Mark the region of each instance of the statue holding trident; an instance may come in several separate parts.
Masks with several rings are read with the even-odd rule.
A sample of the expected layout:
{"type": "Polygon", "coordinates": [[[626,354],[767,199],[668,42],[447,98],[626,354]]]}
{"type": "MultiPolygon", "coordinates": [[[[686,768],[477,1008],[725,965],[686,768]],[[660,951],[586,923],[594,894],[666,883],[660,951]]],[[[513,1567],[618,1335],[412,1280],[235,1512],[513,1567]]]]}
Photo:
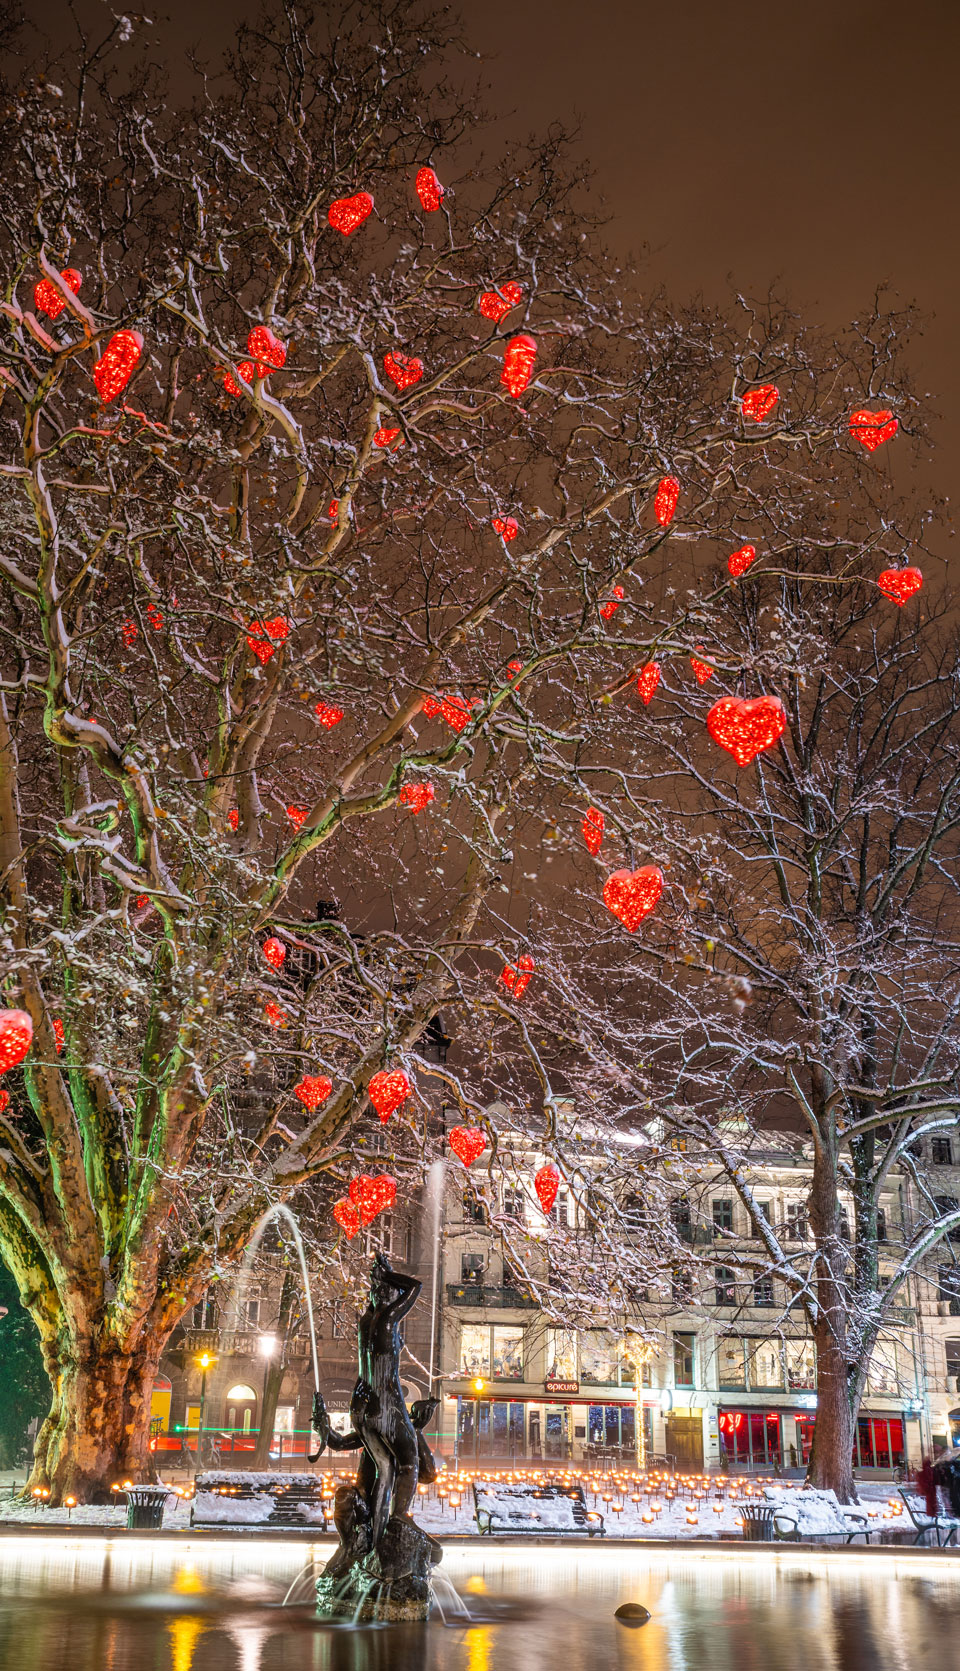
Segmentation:
{"type": "Polygon", "coordinates": [[[317,1583],[318,1609],[326,1616],[365,1619],[426,1619],[430,1604],[430,1567],[441,1559],[441,1546],[409,1518],[419,1478],[432,1483],[438,1468],[422,1434],[440,1401],[433,1397],[407,1408],[399,1379],[400,1324],[417,1300],[423,1284],[417,1279],[393,1270],[385,1254],[377,1252],[372,1266],[368,1304],[358,1321],[358,1377],[350,1403],[351,1431],[341,1435],[332,1430],[322,1395],[315,1394],[313,1424],[320,1442],[312,1461],[327,1447],[333,1451],[362,1450],[356,1483],[336,1489],[334,1519],[341,1543],[317,1583]]]}

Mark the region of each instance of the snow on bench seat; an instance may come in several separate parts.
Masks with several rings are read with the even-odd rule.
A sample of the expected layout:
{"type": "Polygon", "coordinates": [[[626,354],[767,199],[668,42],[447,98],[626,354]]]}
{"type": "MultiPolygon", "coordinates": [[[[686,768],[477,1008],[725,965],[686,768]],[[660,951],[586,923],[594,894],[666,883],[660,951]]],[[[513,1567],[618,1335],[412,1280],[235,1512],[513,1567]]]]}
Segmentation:
{"type": "Polygon", "coordinates": [[[191,1516],[191,1525],[311,1526],[323,1529],[327,1527],[327,1509],[322,1497],[323,1481],[311,1475],[286,1475],[267,1472],[212,1470],[197,1474],[191,1516]]]}
{"type": "Polygon", "coordinates": [[[803,1541],[820,1538],[841,1537],[848,1542],[854,1537],[862,1534],[868,1539],[870,1528],[868,1515],[857,1507],[840,1504],[833,1490],[805,1488],[798,1491],[780,1487],[764,1487],[764,1497],[776,1506],[774,1525],[779,1538],[803,1541]]]}
{"type": "Polygon", "coordinates": [[[476,1520],[480,1533],[557,1534],[605,1535],[604,1517],[594,1510],[588,1512],[582,1486],[549,1484],[537,1485],[476,1480],[473,1484],[476,1520]]]}

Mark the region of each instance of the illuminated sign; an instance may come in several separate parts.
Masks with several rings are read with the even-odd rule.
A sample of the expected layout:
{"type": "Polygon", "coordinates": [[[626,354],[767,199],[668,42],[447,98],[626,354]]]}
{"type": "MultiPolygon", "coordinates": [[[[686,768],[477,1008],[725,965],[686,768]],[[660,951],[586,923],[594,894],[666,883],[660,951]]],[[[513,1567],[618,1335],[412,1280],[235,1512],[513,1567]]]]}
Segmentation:
{"type": "Polygon", "coordinates": [[[547,1379],[544,1384],[547,1392],[555,1393],[574,1394],[579,1393],[579,1382],[574,1380],[547,1379]]]}

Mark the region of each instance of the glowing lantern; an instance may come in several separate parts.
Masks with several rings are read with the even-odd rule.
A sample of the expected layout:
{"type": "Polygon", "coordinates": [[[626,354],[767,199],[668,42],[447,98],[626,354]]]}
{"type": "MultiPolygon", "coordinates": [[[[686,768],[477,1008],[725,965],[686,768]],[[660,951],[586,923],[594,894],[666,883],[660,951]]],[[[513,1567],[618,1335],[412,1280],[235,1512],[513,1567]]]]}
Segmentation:
{"type": "Polygon", "coordinates": [[[487,1145],[486,1135],[481,1128],[457,1126],[451,1129],[448,1137],[449,1147],[467,1169],[483,1152],[487,1145]]]}
{"type": "Polygon", "coordinates": [[[923,579],[921,571],[915,567],[905,567],[901,569],[888,569],[881,572],[877,579],[877,585],[883,593],[901,607],[922,587],[923,579]]]}
{"type": "Polygon", "coordinates": [[[758,423],[763,422],[775,408],[779,400],[779,389],[774,385],[764,385],[747,392],[742,398],[741,409],[744,417],[758,423]]]}
{"type": "MultiPolygon", "coordinates": [[[[256,369],[254,363],[249,360],[243,360],[238,363],[237,370],[243,383],[249,384],[253,381],[256,369]]],[[[242,389],[230,372],[226,372],[223,377],[223,385],[226,392],[234,398],[239,398],[242,393],[242,389]]]]}
{"type": "Polygon", "coordinates": [[[491,322],[498,323],[522,301],[523,289],[519,283],[511,280],[504,283],[496,290],[482,293],[478,304],[480,313],[491,322]]]}
{"type": "Polygon", "coordinates": [[[556,1200],[561,1180],[559,1170],[553,1162],[548,1162],[538,1170],[534,1178],[534,1187],[544,1215],[549,1214],[556,1200]]]}
{"type": "Polygon", "coordinates": [[[874,412],[867,410],[857,410],[849,419],[849,432],[870,454],[895,435],[898,429],[898,421],[890,410],[881,410],[874,412]]]}
{"type": "Polygon", "coordinates": [[[65,1039],[64,1030],[64,1024],[61,1018],[53,1018],[52,1027],[55,1041],[56,1051],[58,1055],[62,1053],[64,1046],[65,1039]]]}
{"type": "Polygon", "coordinates": [[[706,723],[711,735],[718,744],[730,753],[741,767],[750,764],[760,753],[774,746],[786,728],[786,717],[782,702],[778,697],[764,696],[751,700],[728,696],[720,698],[709,711],[706,723]]]}
{"type": "Polygon", "coordinates": [[[497,517],[492,518],[492,526],[495,532],[502,538],[505,543],[509,543],[518,536],[519,526],[515,518],[509,516],[505,518],[497,517]]]}
{"type": "Polygon", "coordinates": [[[698,683],[702,686],[712,678],[714,671],[713,667],[703,661],[693,654],[689,659],[698,683]]]}
{"type": "Polygon", "coordinates": [[[332,729],[341,722],[344,716],[344,710],[335,705],[329,704],[321,700],[315,706],[314,712],[321,726],[326,729],[332,729]]]}
{"type": "Polygon", "coordinates": [[[273,969],[277,971],[281,968],[286,956],[286,947],[277,937],[271,936],[266,939],[262,947],[262,953],[264,958],[273,969]]]}
{"type": "MultiPolygon", "coordinates": [[[[52,320],[56,320],[63,311],[66,304],[61,293],[51,280],[44,278],[36,283],[33,294],[34,304],[36,310],[45,314],[52,320]]],[[[75,295],[79,292],[82,281],[81,272],[68,268],[61,271],[60,277],[66,287],[75,295]]]]}
{"type": "Polygon", "coordinates": [[[239,809],[233,808],[228,811],[228,822],[232,830],[236,832],[239,826],[239,809]]]}
{"type": "Polygon", "coordinates": [[[294,1088],[294,1094],[308,1112],[313,1112],[328,1098],[332,1089],[332,1082],[326,1077],[321,1075],[315,1076],[304,1075],[294,1088]]]}
{"type": "Polygon", "coordinates": [[[21,1010],[1,1010],[0,1015],[0,1073],[4,1073],[16,1066],[23,1060],[30,1048],[33,1036],[33,1023],[28,1013],[21,1010]]]}
{"type": "Polygon", "coordinates": [[[384,371],[401,392],[417,384],[423,377],[423,362],[419,359],[388,351],[384,357],[384,371]]]}
{"type": "Polygon", "coordinates": [[[10,1102],[10,1095],[6,1088],[0,1088],[0,1115],[4,1114],[10,1102]]]}
{"type": "Polygon", "coordinates": [[[746,544],[730,555],[727,560],[728,571],[733,578],[741,578],[756,560],[756,548],[751,544],[746,544]]]}
{"type": "Polygon", "coordinates": [[[347,1198],[342,1198],[336,1201],[332,1209],[332,1216],[344,1232],[348,1240],[352,1240],[361,1227],[359,1209],[347,1198]]]}
{"type": "Polygon", "coordinates": [[[399,804],[410,808],[414,815],[420,812],[434,799],[435,793],[433,784],[427,780],[422,782],[406,784],[399,791],[398,800],[399,804]]]}
{"type": "Polygon", "coordinates": [[[138,629],[135,623],[132,619],[128,618],[122,623],[121,630],[121,636],[126,647],[131,647],[138,637],[138,629]]]}
{"type": "Polygon", "coordinates": [[[606,882],[603,891],[603,902],[610,911],[632,934],[654,909],[662,895],[664,880],[660,867],[649,865],[632,872],[624,869],[613,872],[606,882]]]}
{"type": "Polygon", "coordinates": [[[401,1070],[382,1070],[371,1078],[368,1087],[368,1093],[382,1123],[386,1123],[394,1111],[401,1106],[410,1094],[411,1087],[406,1074],[401,1070]]]}
{"type": "Polygon", "coordinates": [[[582,822],[582,832],[585,844],[590,854],[596,856],[600,849],[604,837],[605,819],[603,812],[595,808],[591,807],[587,812],[582,822]]]}
{"type": "Polygon", "coordinates": [[[535,967],[534,959],[528,954],[523,954],[518,959],[516,966],[509,965],[505,966],[501,973],[500,979],[507,989],[518,1000],[526,990],[535,967]]]}
{"type": "MultiPolygon", "coordinates": [[[[380,426],[373,436],[373,446],[381,450],[389,448],[396,439],[402,435],[399,427],[388,427],[380,426]]],[[[403,441],[401,438],[401,446],[403,441]]]]}
{"type": "Polygon", "coordinates": [[[537,351],[536,340],[527,335],[517,335],[508,342],[505,353],[503,368],[500,381],[513,398],[518,398],[527,388],[531,379],[537,351]]]}
{"type": "Polygon", "coordinates": [[[415,188],[422,207],[427,212],[435,212],[441,209],[444,189],[432,167],[422,166],[417,173],[415,183],[415,188]]]}
{"type": "Polygon", "coordinates": [[[368,192],[360,192],[351,196],[335,200],[329,207],[327,215],[329,224],[344,235],[348,236],[365,222],[374,209],[374,199],[368,192]]]}
{"type": "Polygon", "coordinates": [[[658,663],[652,661],[645,664],[638,677],[637,684],[637,692],[645,706],[649,704],[659,684],[661,676],[661,669],[658,663]]]}
{"type": "Polygon", "coordinates": [[[291,627],[284,617],[277,617],[266,621],[253,621],[249,623],[247,641],[249,648],[261,665],[265,665],[275,653],[276,646],[286,641],[291,627]]]}
{"type": "Polygon", "coordinates": [[[268,326],[259,325],[252,328],[247,337],[247,350],[254,357],[256,377],[264,379],[273,371],[281,369],[285,363],[287,355],[287,345],[276,337],[268,326]]]}
{"type": "Polygon", "coordinates": [[[358,1209],[362,1225],[367,1226],[382,1212],[391,1209],[395,1204],[397,1189],[396,1179],[388,1174],[375,1176],[361,1175],[351,1181],[348,1190],[348,1198],[358,1209]]]}
{"type": "Polygon", "coordinates": [[[668,476],[662,479],[657,488],[654,504],[655,517],[660,526],[667,527],[672,520],[676,510],[681,486],[676,478],[668,476]]]}
{"type": "Polygon", "coordinates": [[[292,804],[286,807],[286,814],[295,832],[299,832],[308,814],[308,808],[300,805],[292,804]]]}
{"type": "Polygon", "coordinates": [[[270,1026],[276,1029],[282,1025],[284,1020],[284,1011],[275,1001],[271,1000],[264,1005],[264,1016],[270,1026]]]}
{"type": "Polygon", "coordinates": [[[122,330],[114,334],[94,368],[93,374],[96,387],[102,403],[107,405],[116,398],[127,385],[140,359],[143,349],[143,338],[138,331],[122,330]]]}

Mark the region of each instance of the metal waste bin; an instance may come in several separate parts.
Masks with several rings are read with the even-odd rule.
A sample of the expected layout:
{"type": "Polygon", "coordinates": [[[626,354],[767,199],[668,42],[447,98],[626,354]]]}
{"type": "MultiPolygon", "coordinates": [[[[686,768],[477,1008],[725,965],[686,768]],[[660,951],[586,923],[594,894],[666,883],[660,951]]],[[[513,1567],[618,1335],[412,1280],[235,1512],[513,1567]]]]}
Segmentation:
{"type": "Polygon", "coordinates": [[[162,1526],[165,1504],[170,1493],[166,1487],[146,1485],[129,1487],[126,1492],[127,1504],[127,1528],[140,1530],[157,1529],[162,1526]]]}

